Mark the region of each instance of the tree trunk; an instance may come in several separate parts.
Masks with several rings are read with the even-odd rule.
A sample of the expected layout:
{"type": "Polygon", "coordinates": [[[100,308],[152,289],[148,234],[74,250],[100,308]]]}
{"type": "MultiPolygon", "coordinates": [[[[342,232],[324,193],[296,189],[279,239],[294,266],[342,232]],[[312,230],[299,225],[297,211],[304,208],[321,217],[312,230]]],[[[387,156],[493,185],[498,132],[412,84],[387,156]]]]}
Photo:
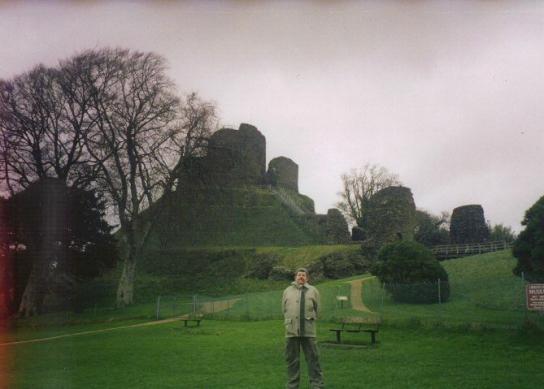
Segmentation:
{"type": "Polygon", "coordinates": [[[9,316],[14,313],[15,292],[13,279],[14,275],[13,268],[13,262],[11,253],[7,247],[7,245],[0,245],[0,323],[9,316]]]}
{"type": "Polygon", "coordinates": [[[141,230],[137,228],[138,226],[135,222],[130,229],[126,229],[126,239],[128,252],[126,257],[123,262],[123,269],[118,286],[116,303],[117,307],[122,307],[133,304],[134,300],[134,284],[136,272],[136,260],[141,257],[141,256],[149,238],[152,227],[154,223],[149,221],[141,230]],[[137,239],[134,232],[136,230],[140,230],[140,235],[137,239]]]}
{"type": "Polygon", "coordinates": [[[133,304],[134,292],[134,284],[136,264],[135,261],[135,256],[133,253],[133,249],[129,249],[131,252],[123,262],[123,268],[120,280],[119,281],[117,293],[117,299],[116,301],[117,307],[122,307],[133,304]]]}
{"type": "Polygon", "coordinates": [[[33,263],[31,272],[30,274],[22,296],[18,311],[18,316],[23,317],[27,317],[39,314],[48,289],[47,284],[47,279],[46,268],[42,261],[38,260],[33,263]]]}

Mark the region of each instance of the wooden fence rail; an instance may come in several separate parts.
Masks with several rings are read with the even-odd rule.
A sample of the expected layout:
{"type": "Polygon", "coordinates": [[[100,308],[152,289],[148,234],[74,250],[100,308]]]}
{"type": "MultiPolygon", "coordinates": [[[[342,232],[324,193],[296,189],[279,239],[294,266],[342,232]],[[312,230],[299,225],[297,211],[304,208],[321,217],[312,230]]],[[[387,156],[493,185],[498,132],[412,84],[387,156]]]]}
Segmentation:
{"type": "Polygon", "coordinates": [[[496,241],[494,242],[473,243],[467,244],[437,245],[430,248],[438,260],[449,259],[473,255],[496,251],[508,249],[512,247],[512,242],[500,241],[496,241]]]}

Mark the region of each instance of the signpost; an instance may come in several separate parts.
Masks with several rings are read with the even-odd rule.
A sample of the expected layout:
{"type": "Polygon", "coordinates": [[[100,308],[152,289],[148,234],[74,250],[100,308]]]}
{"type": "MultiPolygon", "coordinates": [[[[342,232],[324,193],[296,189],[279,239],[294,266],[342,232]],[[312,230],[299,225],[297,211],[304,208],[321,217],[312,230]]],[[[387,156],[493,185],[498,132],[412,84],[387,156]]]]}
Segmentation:
{"type": "Polygon", "coordinates": [[[526,284],[526,295],[527,309],[537,311],[544,311],[544,284],[538,284],[535,283],[531,284],[526,284]]]}
{"type": "Polygon", "coordinates": [[[339,302],[340,300],[340,308],[343,309],[343,305],[344,301],[348,301],[348,297],[346,296],[336,296],[336,298],[339,302]]]}

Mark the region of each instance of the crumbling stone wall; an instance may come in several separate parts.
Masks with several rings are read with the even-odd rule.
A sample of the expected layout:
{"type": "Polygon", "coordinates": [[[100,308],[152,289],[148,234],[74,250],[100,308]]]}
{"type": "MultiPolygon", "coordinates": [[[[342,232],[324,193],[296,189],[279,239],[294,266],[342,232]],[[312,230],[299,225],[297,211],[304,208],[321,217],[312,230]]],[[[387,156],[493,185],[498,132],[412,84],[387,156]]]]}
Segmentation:
{"type": "Polygon", "coordinates": [[[363,241],[365,236],[364,233],[363,229],[358,226],[354,226],[353,228],[352,226],[352,238],[351,236],[352,241],[363,241]]]}
{"type": "Polygon", "coordinates": [[[402,186],[391,186],[381,190],[371,197],[369,201],[367,211],[363,217],[362,224],[366,240],[363,243],[363,249],[371,256],[375,255],[381,246],[385,244],[401,240],[414,240],[414,230],[417,224],[416,219],[416,209],[414,200],[410,189],[402,186]]]}
{"type": "Polygon", "coordinates": [[[488,241],[490,237],[490,233],[485,220],[483,206],[476,204],[457,207],[453,210],[451,218],[450,231],[450,238],[451,242],[456,244],[477,243],[488,241]]]}
{"type": "Polygon", "coordinates": [[[206,159],[208,174],[213,183],[220,186],[259,185],[264,183],[266,168],[266,139],[254,126],[243,123],[238,130],[226,128],[220,130],[216,132],[210,137],[208,147],[208,153],[206,159]]]}
{"type": "Polygon", "coordinates": [[[288,158],[281,156],[270,160],[267,174],[268,182],[273,186],[278,186],[290,189],[298,193],[298,166],[295,162],[288,158]]]}
{"type": "Polygon", "coordinates": [[[350,241],[350,235],[348,225],[344,217],[340,211],[336,207],[328,210],[327,214],[326,225],[326,233],[327,239],[329,243],[346,243],[350,241]]]}

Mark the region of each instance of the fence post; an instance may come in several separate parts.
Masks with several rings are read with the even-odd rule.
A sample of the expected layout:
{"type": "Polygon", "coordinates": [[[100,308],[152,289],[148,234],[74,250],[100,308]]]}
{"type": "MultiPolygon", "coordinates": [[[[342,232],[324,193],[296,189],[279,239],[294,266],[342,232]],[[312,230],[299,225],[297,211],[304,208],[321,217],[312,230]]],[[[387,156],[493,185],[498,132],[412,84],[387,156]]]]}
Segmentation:
{"type": "Polygon", "coordinates": [[[438,279],[438,303],[441,304],[441,281],[442,280],[438,279]]]}
{"type": "Polygon", "coordinates": [[[385,288],[386,283],[384,281],[382,284],[382,288],[381,305],[381,310],[383,311],[384,304],[385,288]]]}
{"type": "Polygon", "coordinates": [[[196,313],[197,303],[197,295],[195,295],[197,294],[193,295],[192,304],[193,305],[192,309],[192,313],[194,314],[196,313]]]}
{"type": "Polygon", "coordinates": [[[159,320],[160,316],[160,304],[161,296],[159,295],[157,299],[156,315],[156,319],[159,320]]]}

